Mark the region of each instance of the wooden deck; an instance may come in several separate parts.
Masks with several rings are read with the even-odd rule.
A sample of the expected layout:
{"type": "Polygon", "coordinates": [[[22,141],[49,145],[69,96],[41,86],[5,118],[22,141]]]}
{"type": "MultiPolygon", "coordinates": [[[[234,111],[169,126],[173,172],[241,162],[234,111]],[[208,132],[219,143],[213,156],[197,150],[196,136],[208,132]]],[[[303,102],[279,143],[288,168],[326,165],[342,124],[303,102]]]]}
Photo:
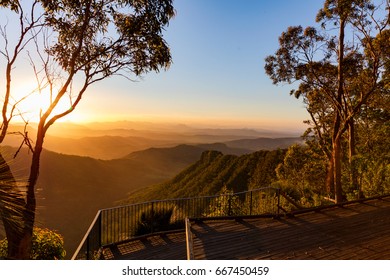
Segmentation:
{"type": "Polygon", "coordinates": [[[297,215],[289,218],[271,219],[253,219],[214,221],[208,221],[192,224],[193,243],[193,248],[195,259],[327,259],[390,259],[390,197],[379,200],[373,200],[356,204],[297,215]]]}
{"type": "Polygon", "coordinates": [[[123,260],[181,260],[186,260],[186,244],[185,231],[180,232],[176,232],[152,235],[147,237],[135,238],[127,242],[119,244],[114,244],[103,249],[102,254],[102,258],[108,260],[108,259],[123,260]]]}
{"type": "MultiPolygon", "coordinates": [[[[300,214],[289,217],[269,218],[247,218],[237,219],[192,221],[190,228],[193,240],[192,248],[195,259],[282,259],[390,259],[390,197],[378,199],[300,214]]],[[[103,254],[106,259],[186,259],[186,236],[184,232],[159,235],[153,235],[146,238],[141,238],[125,243],[105,248],[103,254]]]]}

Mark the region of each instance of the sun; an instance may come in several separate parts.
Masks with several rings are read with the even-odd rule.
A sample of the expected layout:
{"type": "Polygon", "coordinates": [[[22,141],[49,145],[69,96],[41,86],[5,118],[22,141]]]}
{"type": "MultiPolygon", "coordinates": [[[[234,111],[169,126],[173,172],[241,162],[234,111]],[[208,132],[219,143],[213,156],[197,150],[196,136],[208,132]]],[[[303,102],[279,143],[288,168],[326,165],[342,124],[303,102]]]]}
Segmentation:
{"type": "MultiPolygon", "coordinates": [[[[17,85],[13,88],[12,95],[9,106],[11,111],[13,106],[15,109],[13,113],[14,118],[18,118],[21,120],[31,122],[38,122],[43,114],[49,109],[52,104],[58,90],[53,88],[52,93],[49,88],[45,88],[41,90],[36,90],[36,84],[30,82],[17,85]]],[[[68,95],[65,94],[58,104],[54,108],[49,116],[53,116],[64,112],[71,108],[72,104],[72,98],[68,95]]]]}

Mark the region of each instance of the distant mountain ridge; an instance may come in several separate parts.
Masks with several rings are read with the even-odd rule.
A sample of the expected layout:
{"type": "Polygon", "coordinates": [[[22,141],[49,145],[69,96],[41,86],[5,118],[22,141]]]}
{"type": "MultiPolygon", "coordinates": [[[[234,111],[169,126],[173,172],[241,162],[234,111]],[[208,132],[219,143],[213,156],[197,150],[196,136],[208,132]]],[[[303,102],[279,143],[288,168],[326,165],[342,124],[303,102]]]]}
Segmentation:
{"type": "MultiPolygon", "coordinates": [[[[79,139],[57,138],[49,138],[46,149],[60,153],[71,155],[77,155],[90,157],[107,160],[127,157],[126,154],[130,154],[134,152],[143,152],[149,149],[170,149],[181,145],[185,145],[198,147],[203,150],[214,150],[219,151],[225,154],[241,155],[261,150],[272,150],[280,148],[286,148],[293,144],[300,143],[304,143],[300,137],[278,138],[265,138],[265,137],[249,139],[240,139],[221,142],[213,142],[213,140],[225,140],[226,136],[200,136],[200,135],[181,138],[184,144],[181,144],[179,140],[173,141],[174,140],[154,139],[139,137],[103,136],[99,137],[87,137],[79,139]]],[[[234,136],[227,136],[229,140],[234,136]]]]}
{"type": "Polygon", "coordinates": [[[248,139],[242,139],[225,142],[226,145],[232,148],[244,148],[252,151],[265,150],[272,150],[282,148],[287,148],[294,144],[302,144],[305,142],[299,137],[290,137],[276,138],[272,138],[260,137],[262,138],[248,139]]]}
{"type": "MultiPolygon", "coordinates": [[[[284,148],[286,144],[282,143],[283,139],[294,142],[293,138],[282,138],[289,134],[265,130],[243,129],[211,128],[195,128],[184,125],[143,123],[129,122],[118,122],[116,123],[96,123],[85,125],[62,123],[55,124],[50,130],[45,140],[45,148],[54,152],[72,155],[86,156],[105,160],[121,158],[132,152],[144,150],[150,148],[162,148],[173,147],[181,144],[194,145],[203,145],[204,148],[219,150],[223,152],[238,155],[264,149],[284,148]]],[[[19,147],[23,140],[22,138],[15,135],[9,135],[3,144],[15,147],[19,147]]],[[[36,133],[34,125],[28,126],[28,134],[33,140],[36,133]]],[[[24,125],[17,125],[12,127],[11,131],[23,131],[24,125]]]]}

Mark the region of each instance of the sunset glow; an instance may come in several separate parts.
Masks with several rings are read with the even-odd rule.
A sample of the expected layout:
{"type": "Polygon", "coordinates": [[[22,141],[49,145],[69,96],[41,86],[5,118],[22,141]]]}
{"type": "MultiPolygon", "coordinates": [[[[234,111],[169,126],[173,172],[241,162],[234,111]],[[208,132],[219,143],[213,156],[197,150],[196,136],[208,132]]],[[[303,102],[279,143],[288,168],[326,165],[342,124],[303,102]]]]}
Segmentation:
{"type": "MultiPolygon", "coordinates": [[[[168,70],[157,73],[151,72],[139,78],[131,77],[131,81],[119,75],[91,85],[73,112],[59,121],[83,122],[128,120],[133,121],[171,122],[224,127],[247,127],[295,130],[303,132],[305,128],[303,121],[309,117],[301,101],[289,96],[290,86],[274,86],[264,71],[264,58],[276,49],[278,42],[276,34],[280,34],[287,26],[295,24],[310,25],[315,23],[315,17],[302,18],[301,14],[314,14],[322,6],[322,1],[287,1],[275,2],[252,1],[246,5],[237,2],[215,1],[188,1],[178,0],[174,2],[177,15],[173,18],[164,34],[166,40],[170,47],[173,63],[168,70]]],[[[29,122],[37,122],[41,111],[47,109],[50,103],[50,93],[45,89],[40,93],[36,91],[18,105],[19,111],[29,122]]],[[[18,101],[20,97],[32,92],[36,87],[33,69],[24,59],[19,61],[15,68],[19,74],[14,76],[14,102],[18,101]]],[[[57,106],[52,115],[65,111],[73,104],[67,96],[57,106]]]]}

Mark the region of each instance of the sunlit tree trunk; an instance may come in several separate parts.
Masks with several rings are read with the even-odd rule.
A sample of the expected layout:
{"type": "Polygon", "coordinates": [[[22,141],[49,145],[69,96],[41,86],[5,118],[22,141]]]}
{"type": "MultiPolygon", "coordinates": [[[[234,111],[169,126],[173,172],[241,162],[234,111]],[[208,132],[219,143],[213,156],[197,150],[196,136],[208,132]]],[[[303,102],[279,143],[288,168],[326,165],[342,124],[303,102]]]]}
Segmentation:
{"type": "Polygon", "coordinates": [[[341,141],[340,137],[336,137],[336,138],[333,144],[333,155],[334,175],[334,181],[335,195],[335,199],[336,203],[341,203],[343,200],[343,196],[341,178],[341,174],[342,170],[341,165],[341,141]]]}
{"type": "Polygon", "coordinates": [[[336,203],[342,202],[342,194],[341,171],[342,171],[341,164],[341,123],[342,103],[342,99],[344,95],[344,46],[345,30],[346,20],[342,16],[340,20],[339,37],[338,62],[337,92],[336,101],[337,105],[335,115],[334,129],[332,138],[333,142],[332,147],[332,155],[334,171],[334,179],[335,197],[336,203]]]}
{"type": "Polygon", "coordinates": [[[356,165],[355,160],[356,153],[355,124],[354,120],[353,119],[349,122],[348,126],[349,148],[349,155],[350,175],[350,180],[352,189],[357,191],[358,195],[358,198],[362,198],[363,196],[360,186],[358,182],[358,177],[356,165]]]}
{"type": "Polygon", "coordinates": [[[329,159],[327,172],[326,183],[326,189],[327,193],[331,196],[334,195],[334,189],[335,191],[334,184],[334,166],[333,155],[331,155],[331,156],[329,159]]]}

